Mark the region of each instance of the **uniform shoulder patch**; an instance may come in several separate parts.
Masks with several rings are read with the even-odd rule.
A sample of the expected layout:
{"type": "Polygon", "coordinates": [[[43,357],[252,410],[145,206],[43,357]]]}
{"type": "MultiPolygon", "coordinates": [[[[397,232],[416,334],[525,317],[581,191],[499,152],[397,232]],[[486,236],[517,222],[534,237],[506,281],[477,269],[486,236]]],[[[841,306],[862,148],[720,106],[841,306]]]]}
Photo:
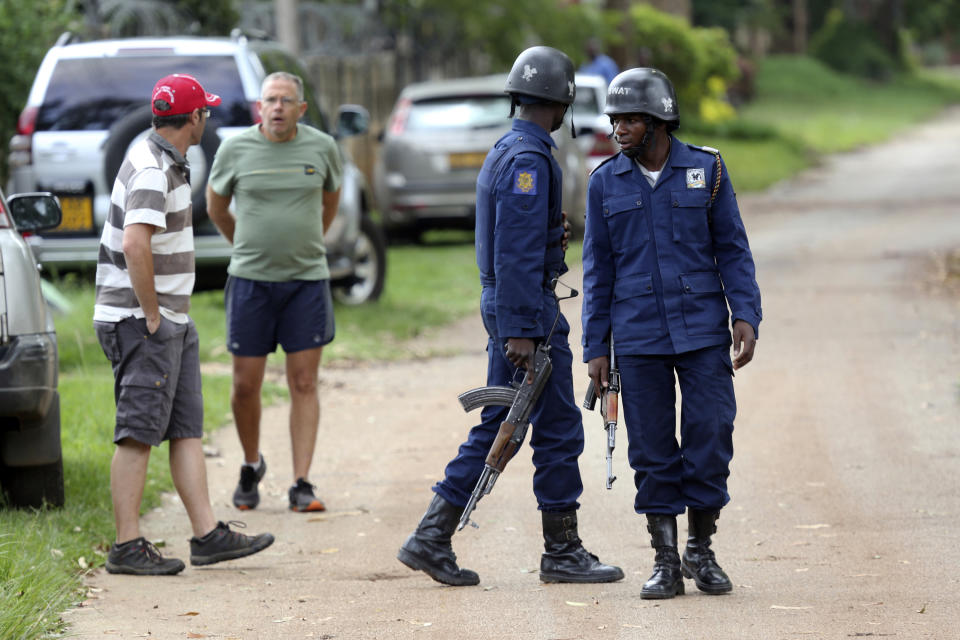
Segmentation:
{"type": "Polygon", "coordinates": [[[513,179],[513,193],[518,194],[533,195],[537,195],[537,171],[534,169],[515,169],[513,179]]]}

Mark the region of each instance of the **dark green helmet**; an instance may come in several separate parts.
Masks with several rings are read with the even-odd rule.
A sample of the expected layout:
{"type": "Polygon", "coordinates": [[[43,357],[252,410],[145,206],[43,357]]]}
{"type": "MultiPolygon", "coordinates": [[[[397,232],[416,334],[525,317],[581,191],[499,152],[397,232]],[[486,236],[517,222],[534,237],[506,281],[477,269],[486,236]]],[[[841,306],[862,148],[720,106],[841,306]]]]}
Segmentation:
{"type": "Polygon", "coordinates": [[[568,56],[559,50],[546,46],[534,46],[521,52],[514,63],[506,81],[505,92],[514,96],[522,95],[567,105],[572,104],[575,96],[574,65],[568,56]]]}
{"type": "Polygon", "coordinates": [[[608,88],[604,114],[611,115],[629,113],[638,113],[647,114],[668,123],[668,130],[679,128],[679,111],[674,87],[666,75],[657,69],[649,68],[634,68],[622,72],[613,78],[608,88]]]}

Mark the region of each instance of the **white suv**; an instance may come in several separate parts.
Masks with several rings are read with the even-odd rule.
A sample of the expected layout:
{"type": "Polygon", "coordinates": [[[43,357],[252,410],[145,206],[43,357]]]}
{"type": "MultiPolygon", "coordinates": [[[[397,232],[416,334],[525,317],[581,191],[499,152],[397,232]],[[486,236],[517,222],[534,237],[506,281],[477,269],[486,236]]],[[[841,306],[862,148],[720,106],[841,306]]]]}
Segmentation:
{"type": "MultiPolygon", "coordinates": [[[[208,170],[220,141],[241,131],[260,119],[255,106],[263,77],[277,70],[289,71],[303,77],[309,106],[303,121],[341,138],[365,132],[370,118],[364,108],[349,104],[339,108],[336,129],[331,129],[303,66],[277,42],[251,38],[236,32],[229,38],[134,38],[76,43],[65,33],[43,59],[18,124],[18,134],[11,140],[9,193],[51,191],[60,198],[64,220],[57,229],[30,238],[34,252],[43,265],[57,269],[73,269],[96,263],[100,231],[107,217],[113,181],[129,145],[149,132],[151,119],[148,96],[156,79],[174,72],[194,75],[212,92],[222,96],[222,104],[214,109],[201,143],[188,152],[194,197],[194,230],[198,271],[214,266],[213,274],[222,274],[232,249],[206,217],[204,192],[208,170]]],[[[368,216],[369,190],[364,177],[342,148],[344,172],[339,211],[325,238],[335,297],[349,304],[376,299],[382,291],[385,275],[385,240],[380,227],[368,216]]]]}

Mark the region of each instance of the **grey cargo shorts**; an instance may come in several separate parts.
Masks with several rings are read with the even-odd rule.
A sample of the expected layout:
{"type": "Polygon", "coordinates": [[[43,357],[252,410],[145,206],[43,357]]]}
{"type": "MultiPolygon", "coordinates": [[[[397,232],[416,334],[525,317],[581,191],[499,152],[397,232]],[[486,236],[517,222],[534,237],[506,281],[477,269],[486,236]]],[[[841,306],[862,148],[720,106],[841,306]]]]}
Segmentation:
{"type": "Polygon", "coordinates": [[[202,400],[198,334],[192,319],[182,325],[163,317],[157,331],[152,335],[148,333],[145,319],[130,316],[116,323],[94,322],[95,330],[103,351],[112,364],[115,380],[116,421],[114,439],[115,444],[128,437],[147,445],[158,446],[165,440],[184,438],[201,438],[203,431],[203,404],[202,400]]]}

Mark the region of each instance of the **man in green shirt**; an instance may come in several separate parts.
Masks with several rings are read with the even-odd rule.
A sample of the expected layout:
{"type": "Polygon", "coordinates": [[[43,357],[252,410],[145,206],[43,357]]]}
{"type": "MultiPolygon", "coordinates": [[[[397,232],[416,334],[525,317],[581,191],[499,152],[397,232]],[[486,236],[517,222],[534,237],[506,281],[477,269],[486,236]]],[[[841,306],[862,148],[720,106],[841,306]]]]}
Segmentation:
{"type": "Polygon", "coordinates": [[[290,427],[293,461],[293,484],[288,492],[290,508],[295,511],[321,511],[325,508],[308,479],[316,441],[320,415],[318,373],[323,347],[334,338],[334,318],[323,236],[335,217],[339,203],[342,165],[337,145],[330,135],[298,122],[307,109],[300,77],[279,71],[264,79],[258,104],[261,122],[222,143],[214,159],[206,192],[209,217],[233,247],[225,295],[228,348],[233,355],[232,410],[245,458],[232,502],[240,510],[254,509],[259,503],[258,484],[267,469],[259,448],[262,385],[267,357],[280,343],[286,354],[286,374],[291,398],[290,427]],[[228,210],[233,199],[235,212],[228,210]]]}

